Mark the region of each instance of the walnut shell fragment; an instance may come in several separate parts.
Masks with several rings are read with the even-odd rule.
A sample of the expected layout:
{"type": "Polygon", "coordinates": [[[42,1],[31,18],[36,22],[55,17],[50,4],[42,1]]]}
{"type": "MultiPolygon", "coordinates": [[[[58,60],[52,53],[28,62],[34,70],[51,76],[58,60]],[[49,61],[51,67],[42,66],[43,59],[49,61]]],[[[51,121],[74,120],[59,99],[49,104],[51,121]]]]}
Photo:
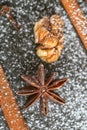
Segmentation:
{"type": "Polygon", "coordinates": [[[39,48],[38,46],[37,49],[36,54],[44,61],[48,63],[54,62],[57,61],[60,55],[63,48],[63,45],[62,45],[64,41],[64,34],[63,32],[64,22],[61,18],[60,16],[55,14],[56,15],[52,15],[49,20],[47,17],[42,18],[42,19],[35,23],[34,29],[35,39],[35,43],[38,43],[39,44],[39,48]]]}

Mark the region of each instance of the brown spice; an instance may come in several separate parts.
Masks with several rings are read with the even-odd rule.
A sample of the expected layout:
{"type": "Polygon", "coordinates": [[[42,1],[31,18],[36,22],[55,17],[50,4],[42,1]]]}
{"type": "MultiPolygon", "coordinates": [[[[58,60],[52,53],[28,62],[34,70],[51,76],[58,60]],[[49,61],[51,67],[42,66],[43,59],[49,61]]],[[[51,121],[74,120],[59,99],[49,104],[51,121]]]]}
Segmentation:
{"type": "Polygon", "coordinates": [[[83,11],[81,10],[79,5],[76,0],[61,0],[62,3],[70,18],[76,30],[82,41],[82,42],[86,49],[87,49],[87,20],[84,15],[83,11]]]}
{"type": "Polygon", "coordinates": [[[10,129],[11,130],[30,130],[27,126],[24,119],[23,118],[19,108],[17,104],[16,100],[12,91],[11,87],[10,87],[5,75],[1,65],[0,66],[0,105],[2,109],[6,120],[10,129]]]}
{"type": "Polygon", "coordinates": [[[12,24],[16,30],[19,30],[20,28],[20,26],[16,20],[15,21],[13,14],[12,16],[12,11],[14,10],[10,9],[12,8],[6,5],[4,5],[3,7],[2,5],[2,9],[1,12],[0,12],[2,16],[6,16],[7,18],[12,24]]]}
{"type": "Polygon", "coordinates": [[[64,99],[61,98],[58,93],[57,94],[54,90],[61,88],[65,83],[67,80],[67,78],[59,79],[54,80],[54,77],[55,73],[52,73],[48,80],[47,80],[45,84],[45,72],[43,64],[42,64],[40,65],[39,65],[37,73],[37,80],[35,77],[31,76],[27,76],[23,75],[21,77],[30,85],[27,87],[25,87],[21,89],[18,91],[18,95],[24,96],[28,96],[28,100],[26,104],[25,103],[24,108],[30,107],[33,103],[35,103],[40,97],[40,109],[42,113],[42,114],[46,115],[48,112],[48,100],[50,99],[55,102],[58,103],[63,104],[65,103],[64,99]]]}

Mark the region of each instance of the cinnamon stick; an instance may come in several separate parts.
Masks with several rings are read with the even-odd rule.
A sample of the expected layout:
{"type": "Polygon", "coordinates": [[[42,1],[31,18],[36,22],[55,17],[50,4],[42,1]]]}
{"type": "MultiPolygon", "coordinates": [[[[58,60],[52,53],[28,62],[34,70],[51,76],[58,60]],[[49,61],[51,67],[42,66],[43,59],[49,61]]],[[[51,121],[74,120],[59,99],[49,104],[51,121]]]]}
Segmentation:
{"type": "Polygon", "coordinates": [[[19,108],[16,101],[15,97],[9,84],[7,80],[1,65],[0,66],[0,105],[2,109],[6,120],[10,129],[11,130],[30,130],[27,126],[24,119],[23,118],[19,108]]]}
{"type": "Polygon", "coordinates": [[[87,51],[87,20],[84,15],[83,11],[81,10],[79,5],[76,0],[61,0],[62,3],[70,18],[79,36],[82,42],[86,49],[87,51]]]}

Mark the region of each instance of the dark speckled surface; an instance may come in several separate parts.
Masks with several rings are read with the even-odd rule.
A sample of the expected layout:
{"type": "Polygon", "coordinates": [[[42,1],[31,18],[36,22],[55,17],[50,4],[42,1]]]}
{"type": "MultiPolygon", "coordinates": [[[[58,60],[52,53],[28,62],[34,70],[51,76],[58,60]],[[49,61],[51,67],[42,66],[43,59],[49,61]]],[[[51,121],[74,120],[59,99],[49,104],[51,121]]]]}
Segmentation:
{"type": "MultiPolygon", "coordinates": [[[[68,78],[68,82],[59,90],[58,91],[61,96],[66,99],[66,104],[63,106],[49,101],[49,112],[47,116],[45,117],[42,116],[39,110],[39,102],[36,102],[30,109],[23,111],[22,112],[23,115],[28,125],[29,127],[30,125],[31,130],[87,130],[87,53],[80,40],[68,17],[59,0],[8,0],[8,5],[9,5],[14,8],[14,13],[17,20],[18,20],[21,25],[21,29],[18,31],[16,31],[8,20],[0,15],[0,63],[3,67],[16,98],[20,107],[22,107],[26,99],[27,98],[16,96],[16,92],[20,87],[25,85],[25,82],[20,78],[20,74],[35,74],[35,72],[39,64],[42,63],[45,65],[46,70],[49,76],[52,71],[56,71],[56,78],[59,77],[61,78],[66,77],[68,78]],[[47,64],[41,61],[36,55],[35,50],[36,46],[34,42],[34,37],[33,28],[36,21],[37,21],[44,16],[48,16],[49,18],[52,14],[56,14],[54,13],[60,14],[64,20],[65,24],[64,31],[65,35],[64,48],[62,52],[62,54],[57,62],[51,64],[47,64]]],[[[0,107],[0,130],[9,130],[1,109],[0,107]]],[[[84,0],[78,0],[80,6],[84,12],[87,19],[87,5],[84,0]]],[[[0,5],[4,2],[6,2],[6,0],[0,0],[0,5]]]]}

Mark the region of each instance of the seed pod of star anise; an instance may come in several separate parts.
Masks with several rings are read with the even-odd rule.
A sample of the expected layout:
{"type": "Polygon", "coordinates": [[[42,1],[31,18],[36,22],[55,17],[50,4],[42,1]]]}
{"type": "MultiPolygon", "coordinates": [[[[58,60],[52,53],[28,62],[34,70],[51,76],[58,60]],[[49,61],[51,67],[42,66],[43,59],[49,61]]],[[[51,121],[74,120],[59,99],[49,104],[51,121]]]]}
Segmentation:
{"type": "Polygon", "coordinates": [[[64,22],[61,18],[61,17],[57,15],[53,15],[49,18],[51,19],[49,19],[46,17],[43,18],[37,22],[36,23],[34,27],[35,39],[35,43],[39,43],[39,45],[41,46],[37,47],[37,51],[36,54],[44,61],[48,63],[54,62],[57,61],[57,60],[59,57],[61,53],[62,48],[63,50],[63,45],[62,45],[64,41],[64,35],[63,30],[64,22]]]}

